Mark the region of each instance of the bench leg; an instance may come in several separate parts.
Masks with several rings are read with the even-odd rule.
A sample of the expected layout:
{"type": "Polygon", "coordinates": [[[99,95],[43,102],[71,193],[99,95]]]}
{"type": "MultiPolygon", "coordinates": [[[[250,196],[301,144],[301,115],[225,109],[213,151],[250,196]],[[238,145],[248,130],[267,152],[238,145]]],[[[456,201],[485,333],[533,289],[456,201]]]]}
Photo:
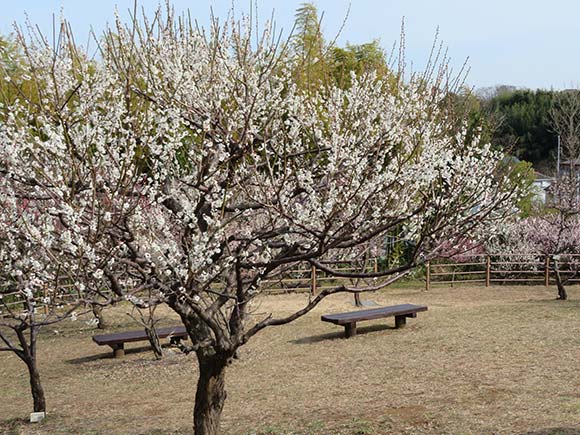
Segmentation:
{"type": "Polygon", "coordinates": [[[395,316],[395,327],[397,328],[401,328],[405,326],[406,324],[406,315],[401,315],[403,316],[395,316]]]}
{"type": "Polygon", "coordinates": [[[345,338],[349,338],[356,335],[356,323],[355,322],[351,323],[345,324],[345,338]]]}
{"type": "Polygon", "coordinates": [[[125,354],[124,348],[124,344],[122,343],[118,344],[112,345],[111,346],[113,350],[113,354],[114,358],[122,358],[125,354]]]}

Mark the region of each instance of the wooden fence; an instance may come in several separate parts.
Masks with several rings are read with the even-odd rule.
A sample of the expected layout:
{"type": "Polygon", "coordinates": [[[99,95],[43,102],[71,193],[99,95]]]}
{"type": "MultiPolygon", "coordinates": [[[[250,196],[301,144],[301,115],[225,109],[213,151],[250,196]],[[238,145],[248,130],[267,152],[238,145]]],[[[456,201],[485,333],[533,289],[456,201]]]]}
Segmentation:
{"type": "MultiPolygon", "coordinates": [[[[13,292],[0,293],[0,317],[7,313],[2,313],[3,308],[8,311],[27,303],[24,295],[19,291],[13,292]]],[[[35,312],[40,309],[44,314],[48,314],[49,310],[49,306],[42,301],[42,298],[47,298],[48,294],[46,290],[41,290],[35,293],[35,312]]],[[[62,292],[62,289],[57,298],[58,302],[57,305],[65,306],[74,304],[76,300],[76,294],[73,292],[62,292]]],[[[71,288],[75,288],[72,286],[63,286],[62,288],[70,287],[71,288]]]]}
{"type": "MultiPolygon", "coordinates": [[[[309,292],[314,295],[325,289],[334,287],[340,284],[346,283],[354,285],[362,283],[363,279],[354,279],[337,277],[332,275],[306,263],[300,263],[297,267],[279,272],[276,276],[263,281],[261,284],[262,289],[265,293],[274,294],[296,292],[309,292]]],[[[380,260],[376,258],[372,258],[364,261],[355,260],[335,261],[324,261],[323,264],[342,272],[375,272],[379,271],[380,260]]]]}
{"type": "MultiPolygon", "coordinates": [[[[261,290],[268,294],[275,294],[297,292],[309,292],[314,295],[327,288],[332,288],[341,284],[354,285],[376,285],[378,281],[358,279],[343,278],[334,276],[306,263],[299,263],[298,266],[281,271],[271,278],[261,282],[261,290]]],[[[375,258],[365,260],[323,261],[322,263],[342,272],[375,272],[379,271],[380,260],[375,258]]],[[[0,317],[2,317],[4,309],[16,309],[26,303],[24,296],[21,292],[10,292],[8,293],[0,293],[0,317]]],[[[59,302],[64,305],[73,300],[75,294],[59,294],[59,302]]],[[[35,308],[47,314],[48,306],[39,300],[35,308]]],[[[37,299],[48,296],[45,292],[35,295],[37,299]]]]}
{"type": "MultiPolygon", "coordinates": [[[[429,290],[432,285],[456,285],[466,283],[482,284],[488,287],[493,284],[525,283],[549,286],[555,282],[553,264],[551,258],[530,254],[521,254],[515,255],[505,254],[492,256],[486,255],[476,255],[467,257],[467,261],[458,261],[440,260],[427,262],[425,266],[425,289],[429,290]]],[[[299,292],[317,294],[322,290],[344,284],[354,286],[377,285],[382,280],[341,278],[323,271],[305,262],[280,272],[267,280],[262,281],[261,288],[264,293],[273,294],[299,292]]],[[[358,260],[342,261],[325,261],[324,264],[342,272],[377,272],[386,266],[380,258],[372,258],[362,261],[358,260]]],[[[19,306],[24,302],[21,292],[3,293],[0,305],[7,307],[19,306]]],[[[578,268],[572,270],[565,265],[571,262],[562,261],[560,271],[564,278],[569,277],[569,282],[580,282],[576,275],[578,268]]],[[[575,264],[580,264],[580,254],[566,256],[575,260],[575,264]]],[[[46,312],[48,308],[40,303],[38,308],[46,312]]],[[[60,295],[62,301],[66,306],[66,295],[60,295]]]]}
{"type": "MultiPolygon", "coordinates": [[[[467,257],[467,261],[457,262],[452,262],[444,260],[426,262],[425,273],[425,287],[428,291],[433,284],[455,285],[465,283],[480,283],[488,287],[493,284],[525,283],[549,286],[555,282],[555,274],[553,261],[547,256],[540,256],[536,254],[499,254],[495,255],[476,255],[467,257]]],[[[567,277],[569,282],[580,282],[580,278],[576,278],[577,268],[571,268],[569,264],[576,264],[580,258],[580,254],[565,255],[560,263],[559,270],[563,278],[567,277]]]]}

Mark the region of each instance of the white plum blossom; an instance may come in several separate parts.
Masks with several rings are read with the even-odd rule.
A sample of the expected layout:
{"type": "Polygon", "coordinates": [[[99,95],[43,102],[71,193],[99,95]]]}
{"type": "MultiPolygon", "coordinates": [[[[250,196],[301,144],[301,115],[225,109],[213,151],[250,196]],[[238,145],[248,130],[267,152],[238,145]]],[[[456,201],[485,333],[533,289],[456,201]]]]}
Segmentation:
{"type": "Polygon", "coordinates": [[[103,275],[103,270],[101,269],[96,269],[93,273],[93,277],[97,279],[102,279],[103,275]]]}

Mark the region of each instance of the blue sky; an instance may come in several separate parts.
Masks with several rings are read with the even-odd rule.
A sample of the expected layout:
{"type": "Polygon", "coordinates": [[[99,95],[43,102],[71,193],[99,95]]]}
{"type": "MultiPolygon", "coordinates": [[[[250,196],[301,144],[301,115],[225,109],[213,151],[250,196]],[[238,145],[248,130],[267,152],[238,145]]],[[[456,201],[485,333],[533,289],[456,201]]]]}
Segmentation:
{"type": "MultiPolygon", "coordinates": [[[[328,40],[334,38],[344,19],[350,3],[350,14],[337,43],[341,45],[347,42],[362,43],[377,38],[388,51],[399,36],[402,17],[406,20],[407,60],[420,69],[427,59],[438,26],[440,39],[448,46],[452,64],[457,70],[469,56],[470,73],[466,83],[477,88],[503,84],[534,88],[560,88],[577,87],[580,82],[580,59],[578,55],[580,38],[580,2],[572,0],[430,0],[316,0],[315,4],[324,14],[323,29],[328,40]]],[[[24,23],[26,13],[33,24],[37,25],[46,33],[51,33],[53,13],[58,18],[62,8],[67,19],[71,22],[78,41],[86,41],[89,27],[100,31],[114,18],[115,5],[125,17],[134,0],[0,0],[0,34],[10,33],[13,22],[24,23]]],[[[299,0],[257,0],[258,16],[263,20],[270,17],[273,9],[278,28],[290,29],[299,0]]],[[[217,16],[225,16],[232,5],[231,0],[172,0],[174,5],[179,12],[189,8],[192,16],[198,18],[201,23],[207,23],[211,7],[217,16]]],[[[147,11],[153,11],[160,0],[139,0],[139,4],[147,11]]],[[[247,10],[251,0],[236,0],[235,10],[247,10]]]]}

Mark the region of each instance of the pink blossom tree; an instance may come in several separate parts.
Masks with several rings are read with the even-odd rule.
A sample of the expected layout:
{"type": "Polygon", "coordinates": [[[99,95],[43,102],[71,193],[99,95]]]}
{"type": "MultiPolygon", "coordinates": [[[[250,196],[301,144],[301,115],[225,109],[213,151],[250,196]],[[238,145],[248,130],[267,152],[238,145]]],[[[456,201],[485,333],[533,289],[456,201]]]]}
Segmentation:
{"type": "MultiPolygon", "coordinates": [[[[521,189],[502,171],[502,155],[463,130],[443,105],[448,90],[446,68],[404,78],[403,74],[381,79],[373,74],[354,77],[348,90],[321,84],[303,89],[292,81],[292,60],[285,55],[285,46],[268,28],[258,36],[246,19],[202,30],[186,19],[175,20],[170,10],[167,16],[123,25],[102,37],[100,58],[88,62],[65,31],[54,48],[43,39],[18,38],[26,57],[24,78],[6,77],[17,88],[32,81],[35,99],[23,97],[6,103],[0,130],[0,191],[7,204],[0,212],[17,216],[17,233],[5,231],[7,247],[18,238],[29,240],[29,251],[38,251],[46,274],[38,277],[46,287],[73,289],[79,300],[104,304],[125,299],[145,305],[144,295],[152,295],[177,313],[187,330],[198,361],[199,373],[194,409],[194,432],[198,435],[217,435],[225,397],[225,372],[240,347],[266,327],[284,325],[310,312],[322,299],[336,293],[377,290],[436,253],[444,241],[476,232],[513,214],[521,189]],[[261,282],[281,269],[302,260],[344,279],[390,277],[381,284],[359,287],[344,284],[324,290],[293,314],[284,317],[247,315],[252,303],[261,293],[261,282]],[[321,259],[345,255],[397,228],[415,245],[410,261],[386,271],[339,272],[321,259]],[[17,210],[15,197],[35,201],[34,210],[17,210]],[[33,213],[37,225],[27,225],[33,213]]],[[[6,264],[9,274],[19,274],[19,264],[6,264]]],[[[11,225],[3,218],[3,231],[11,225]]]]}
{"type": "Polygon", "coordinates": [[[522,219],[517,219],[503,225],[495,234],[494,238],[487,244],[487,251],[492,254],[499,253],[510,258],[510,261],[518,260],[527,261],[530,255],[537,255],[538,259],[549,257],[554,273],[559,299],[567,300],[566,284],[580,272],[580,216],[578,189],[578,182],[575,176],[563,176],[549,188],[550,200],[548,205],[537,210],[533,216],[522,219]]]}

